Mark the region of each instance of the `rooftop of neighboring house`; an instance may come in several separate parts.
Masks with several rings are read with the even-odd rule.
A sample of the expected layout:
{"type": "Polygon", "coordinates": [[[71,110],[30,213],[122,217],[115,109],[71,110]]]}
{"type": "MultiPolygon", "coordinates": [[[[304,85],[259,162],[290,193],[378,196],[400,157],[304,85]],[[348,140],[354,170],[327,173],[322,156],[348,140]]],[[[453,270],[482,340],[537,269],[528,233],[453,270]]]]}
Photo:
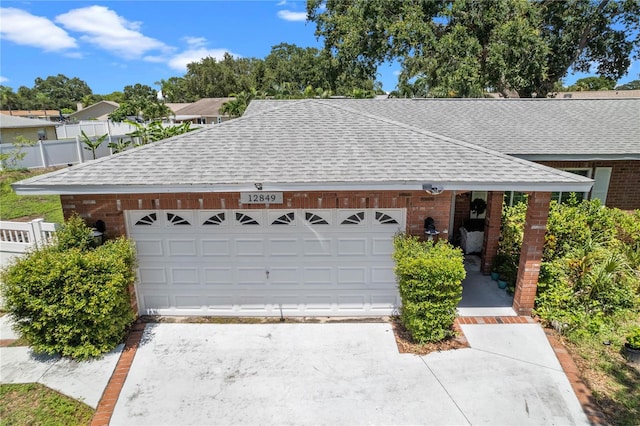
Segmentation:
{"type": "Polygon", "coordinates": [[[44,120],[35,118],[25,118],[17,116],[8,115],[2,114],[0,117],[0,128],[7,129],[12,128],[33,128],[54,127],[57,125],[56,123],[48,120],[44,120]]]}
{"type": "Polygon", "coordinates": [[[192,116],[196,115],[204,117],[214,117],[224,115],[218,112],[224,103],[235,98],[227,97],[224,98],[204,98],[183,107],[175,111],[176,116],[192,116]]]}

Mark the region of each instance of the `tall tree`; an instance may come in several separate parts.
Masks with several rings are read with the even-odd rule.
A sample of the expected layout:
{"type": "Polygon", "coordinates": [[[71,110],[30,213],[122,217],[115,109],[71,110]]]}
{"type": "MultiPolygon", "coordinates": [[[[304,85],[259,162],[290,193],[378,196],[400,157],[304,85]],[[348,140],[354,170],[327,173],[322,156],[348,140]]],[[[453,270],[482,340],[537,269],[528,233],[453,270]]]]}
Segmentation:
{"type": "Polygon", "coordinates": [[[616,83],[615,81],[609,78],[605,77],[586,77],[577,80],[574,85],[568,87],[567,91],[588,91],[607,90],[611,90],[615,87],[616,83]]]}
{"type": "Polygon", "coordinates": [[[56,76],[50,76],[45,79],[37,77],[34,82],[33,92],[45,95],[49,100],[46,106],[38,106],[38,108],[57,109],[67,108],[76,109],[77,105],[85,96],[93,94],[87,83],[76,77],[70,79],[61,73],[56,76]]]}
{"type": "Polygon", "coordinates": [[[506,96],[544,96],[571,70],[585,72],[595,65],[598,74],[615,80],[625,74],[632,58],[637,58],[640,48],[640,0],[541,0],[537,1],[517,0],[481,1],[477,0],[307,0],[308,19],[316,23],[316,34],[324,38],[326,49],[335,53],[341,67],[352,74],[374,76],[378,65],[387,60],[398,59],[403,66],[399,85],[404,90],[418,86],[415,90],[434,96],[479,96],[486,87],[494,88],[506,96]]]}

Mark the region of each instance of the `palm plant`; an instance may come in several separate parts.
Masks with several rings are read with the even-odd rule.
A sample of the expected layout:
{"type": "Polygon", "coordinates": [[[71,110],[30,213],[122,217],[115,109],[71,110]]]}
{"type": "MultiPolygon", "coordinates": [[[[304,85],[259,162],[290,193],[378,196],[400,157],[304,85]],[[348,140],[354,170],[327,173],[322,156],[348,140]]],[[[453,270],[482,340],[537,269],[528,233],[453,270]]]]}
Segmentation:
{"type": "Polygon", "coordinates": [[[94,140],[93,140],[83,131],[81,131],[82,141],[85,145],[84,149],[91,151],[94,161],[96,158],[96,151],[98,148],[104,141],[108,137],[108,133],[103,135],[94,140]]]}

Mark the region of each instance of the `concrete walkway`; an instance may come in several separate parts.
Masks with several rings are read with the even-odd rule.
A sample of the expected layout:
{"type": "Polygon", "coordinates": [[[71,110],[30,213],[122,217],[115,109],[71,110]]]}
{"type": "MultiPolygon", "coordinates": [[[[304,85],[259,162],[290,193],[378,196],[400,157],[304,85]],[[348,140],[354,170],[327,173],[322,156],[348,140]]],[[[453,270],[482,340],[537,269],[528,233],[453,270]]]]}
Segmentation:
{"type": "Polygon", "coordinates": [[[539,324],[461,325],[471,348],[419,356],[398,353],[390,323],[353,324],[263,324],[241,325],[187,324],[148,324],[111,418],[111,425],[277,424],[590,424],[539,324]]]}

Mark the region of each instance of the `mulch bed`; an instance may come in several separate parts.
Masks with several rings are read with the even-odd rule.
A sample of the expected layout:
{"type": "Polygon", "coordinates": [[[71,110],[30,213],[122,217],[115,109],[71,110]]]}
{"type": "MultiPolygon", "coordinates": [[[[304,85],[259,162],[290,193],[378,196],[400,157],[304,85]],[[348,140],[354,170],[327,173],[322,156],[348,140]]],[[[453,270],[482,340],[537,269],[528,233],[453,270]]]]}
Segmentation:
{"type": "Polygon", "coordinates": [[[438,352],[466,348],[470,347],[461,329],[455,323],[454,328],[456,336],[448,338],[440,342],[423,344],[417,343],[412,339],[410,334],[407,329],[403,326],[399,318],[392,318],[391,322],[399,352],[402,353],[411,353],[419,355],[425,355],[434,352],[438,352]]]}

